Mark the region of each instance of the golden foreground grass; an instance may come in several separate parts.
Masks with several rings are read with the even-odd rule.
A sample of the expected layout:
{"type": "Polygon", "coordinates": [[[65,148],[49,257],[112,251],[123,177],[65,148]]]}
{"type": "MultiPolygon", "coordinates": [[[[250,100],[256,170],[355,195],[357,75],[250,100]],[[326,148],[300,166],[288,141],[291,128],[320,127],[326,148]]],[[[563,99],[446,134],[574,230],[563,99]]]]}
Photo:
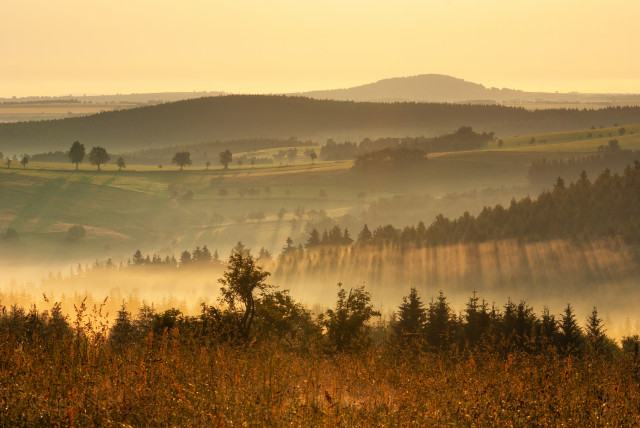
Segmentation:
{"type": "Polygon", "coordinates": [[[0,343],[0,426],[130,426],[236,426],[255,425],[278,426],[445,426],[498,426],[545,425],[594,426],[598,425],[631,426],[640,424],[640,367],[633,358],[563,357],[552,352],[546,355],[506,354],[485,350],[469,353],[444,352],[440,353],[408,352],[382,344],[356,354],[328,354],[310,344],[299,346],[284,342],[266,341],[243,346],[189,344],[174,331],[161,338],[152,338],[118,351],[104,343],[72,339],[21,346],[4,337],[0,343]]]}

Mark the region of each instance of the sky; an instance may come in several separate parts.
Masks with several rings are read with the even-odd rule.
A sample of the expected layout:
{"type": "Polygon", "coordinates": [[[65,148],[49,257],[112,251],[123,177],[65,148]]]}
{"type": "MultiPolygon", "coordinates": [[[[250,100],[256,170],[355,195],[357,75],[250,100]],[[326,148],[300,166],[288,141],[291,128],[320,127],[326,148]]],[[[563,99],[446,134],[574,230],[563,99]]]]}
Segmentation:
{"type": "Polygon", "coordinates": [[[221,91],[239,93],[281,93],[349,87],[386,78],[432,73],[445,74],[488,86],[503,87],[533,91],[626,92],[640,93],[640,58],[638,54],[640,2],[636,0],[325,0],[234,0],[230,1],[204,0],[4,0],[0,17],[0,97],[132,93],[181,91],[221,91]]]}

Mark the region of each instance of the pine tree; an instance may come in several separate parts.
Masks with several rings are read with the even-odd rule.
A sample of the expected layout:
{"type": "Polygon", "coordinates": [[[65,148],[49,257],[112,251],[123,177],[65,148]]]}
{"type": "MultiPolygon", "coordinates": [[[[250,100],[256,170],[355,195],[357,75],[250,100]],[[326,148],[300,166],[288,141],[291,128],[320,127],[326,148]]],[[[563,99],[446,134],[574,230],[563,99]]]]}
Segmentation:
{"type": "Polygon", "coordinates": [[[397,336],[405,344],[414,341],[423,337],[427,320],[427,311],[417,293],[416,289],[412,287],[408,296],[403,297],[403,302],[398,309],[398,319],[394,326],[394,329],[397,336]]]}
{"type": "Polygon", "coordinates": [[[468,343],[471,344],[479,342],[488,329],[490,324],[490,317],[487,304],[484,299],[480,305],[475,289],[472,295],[469,299],[464,313],[465,327],[465,336],[468,343]]]}
{"type": "Polygon", "coordinates": [[[201,256],[200,260],[206,262],[211,262],[212,260],[212,256],[210,252],[210,251],[206,245],[204,245],[201,251],[201,256]]]}
{"type": "Polygon", "coordinates": [[[450,307],[442,291],[440,291],[438,298],[430,303],[427,315],[427,322],[425,330],[427,341],[429,345],[440,348],[446,345],[449,341],[453,334],[453,319],[450,307]]]}
{"type": "Polygon", "coordinates": [[[191,258],[191,254],[190,252],[185,250],[181,253],[180,262],[180,266],[183,267],[190,263],[191,263],[192,259],[191,258]]]}
{"type": "Polygon", "coordinates": [[[353,243],[353,239],[351,238],[349,233],[346,227],[345,228],[344,233],[342,239],[342,244],[346,245],[350,245],[353,243]]]}
{"type": "Polygon", "coordinates": [[[318,230],[315,228],[313,228],[309,236],[305,245],[306,248],[310,248],[315,246],[320,245],[320,236],[318,230]]]}
{"type": "Polygon", "coordinates": [[[603,327],[603,322],[601,318],[598,318],[597,308],[594,306],[591,314],[587,320],[586,330],[586,334],[588,342],[592,349],[598,352],[603,350],[606,338],[605,331],[606,331],[603,327]]]}
{"type": "Polygon", "coordinates": [[[262,247],[259,252],[258,255],[258,260],[263,261],[271,261],[272,259],[272,255],[266,248],[262,247]]]}
{"type": "Polygon", "coordinates": [[[570,304],[567,304],[560,322],[560,332],[561,330],[560,345],[562,350],[569,353],[576,353],[581,342],[582,336],[581,330],[577,323],[573,310],[570,304]]]}
{"type": "Polygon", "coordinates": [[[544,340],[548,344],[555,344],[558,333],[558,324],[556,320],[555,321],[555,316],[550,313],[549,309],[545,306],[543,310],[540,327],[539,337],[544,340]]]}
{"type": "Polygon", "coordinates": [[[123,303],[120,310],[118,311],[116,320],[110,332],[109,338],[113,347],[119,348],[134,340],[134,333],[135,329],[131,321],[131,315],[128,311],[127,313],[125,304],[123,303]]]}
{"type": "Polygon", "coordinates": [[[144,264],[144,257],[140,250],[139,249],[134,253],[133,258],[133,264],[136,265],[140,265],[144,264]]]}
{"type": "Polygon", "coordinates": [[[360,244],[365,244],[369,242],[372,238],[372,234],[367,225],[366,223],[358,236],[357,241],[360,244]]]}

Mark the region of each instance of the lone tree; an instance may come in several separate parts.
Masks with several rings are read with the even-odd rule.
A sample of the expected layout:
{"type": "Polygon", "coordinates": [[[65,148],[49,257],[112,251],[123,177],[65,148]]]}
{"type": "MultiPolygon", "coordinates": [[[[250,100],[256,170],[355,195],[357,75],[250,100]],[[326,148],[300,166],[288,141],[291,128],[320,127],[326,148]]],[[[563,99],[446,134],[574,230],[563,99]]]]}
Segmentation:
{"type": "Polygon", "coordinates": [[[172,160],[172,163],[180,166],[180,170],[182,171],[184,166],[187,165],[191,165],[192,163],[191,159],[190,158],[190,152],[179,152],[174,155],[174,156],[172,160]]]}
{"type": "Polygon", "coordinates": [[[225,170],[228,169],[228,165],[232,162],[233,158],[232,152],[228,149],[227,149],[222,152],[219,153],[219,160],[222,165],[223,165],[225,170]]]}
{"type": "Polygon", "coordinates": [[[89,159],[91,164],[97,166],[100,172],[100,165],[105,164],[111,159],[107,152],[103,147],[97,146],[93,147],[89,154],[89,159]]]}
{"type": "Polygon", "coordinates": [[[117,161],[117,165],[119,169],[120,170],[121,170],[126,167],[126,164],[124,158],[121,156],[120,156],[117,161]]]}
{"type": "Polygon", "coordinates": [[[312,164],[314,164],[316,159],[317,159],[317,155],[315,151],[315,150],[311,149],[309,153],[309,157],[311,158],[312,162],[312,164]]]}
{"type": "Polygon", "coordinates": [[[84,159],[85,155],[85,146],[78,141],[74,141],[68,153],[68,158],[69,156],[71,163],[76,163],[76,170],[78,170],[78,164],[84,159]]]}
{"type": "Polygon", "coordinates": [[[9,168],[10,170],[10,168],[12,161],[9,157],[6,157],[5,162],[8,170],[9,168]]]}
{"type": "Polygon", "coordinates": [[[30,159],[30,157],[29,156],[25,154],[25,156],[24,154],[21,160],[21,163],[26,170],[26,165],[29,163],[30,159]]]}
{"type": "Polygon", "coordinates": [[[270,274],[257,265],[255,260],[251,255],[247,254],[243,251],[233,251],[229,259],[226,270],[223,275],[218,281],[221,285],[221,300],[225,302],[229,310],[236,313],[237,319],[237,332],[240,338],[248,339],[256,308],[256,292],[264,292],[269,286],[264,281],[270,274]]]}

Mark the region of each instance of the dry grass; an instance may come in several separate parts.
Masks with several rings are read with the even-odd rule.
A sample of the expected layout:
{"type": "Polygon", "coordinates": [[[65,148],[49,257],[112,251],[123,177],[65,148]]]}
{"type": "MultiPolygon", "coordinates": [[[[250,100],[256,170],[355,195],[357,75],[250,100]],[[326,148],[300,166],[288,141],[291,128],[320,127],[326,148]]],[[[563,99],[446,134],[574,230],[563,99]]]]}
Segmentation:
{"type": "Polygon", "coordinates": [[[456,353],[404,353],[383,344],[359,354],[324,354],[312,345],[301,348],[271,341],[238,347],[221,344],[204,346],[183,338],[175,331],[160,338],[151,337],[119,352],[104,343],[97,334],[89,341],[74,339],[52,343],[19,344],[4,336],[0,346],[0,426],[68,425],[223,426],[265,425],[319,426],[459,425],[466,426],[557,425],[564,424],[572,426],[603,425],[627,426],[640,424],[640,388],[638,382],[638,365],[631,360],[610,361],[600,357],[587,357],[577,360],[552,354],[535,356],[516,354],[502,356],[492,350],[463,355],[456,353]]]}

